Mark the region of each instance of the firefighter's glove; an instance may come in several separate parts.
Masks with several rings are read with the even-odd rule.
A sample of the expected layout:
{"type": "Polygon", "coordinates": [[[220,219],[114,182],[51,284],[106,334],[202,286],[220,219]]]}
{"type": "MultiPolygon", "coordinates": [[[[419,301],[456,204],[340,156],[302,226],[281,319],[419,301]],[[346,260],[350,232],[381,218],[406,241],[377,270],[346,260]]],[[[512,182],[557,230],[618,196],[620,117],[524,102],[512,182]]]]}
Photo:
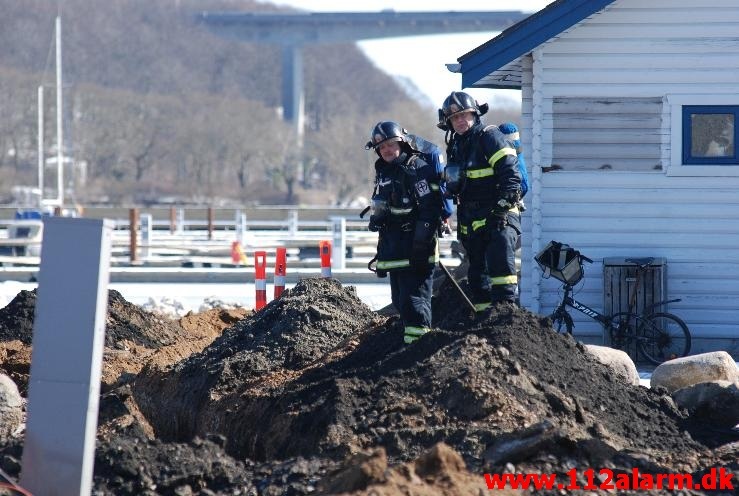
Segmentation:
{"type": "Polygon", "coordinates": [[[384,222],[377,218],[376,216],[372,215],[370,218],[368,227],[369,231],[373,232],[377,232],[383,227],[384,223],[384,222]]]}
{"type": "Polygon", "coordinates": [[[487,219],[487,223],[489,224],[491,229],[498,231],[503,231],[506,227],[508,223],[508,213],[507,209],[503,210],[494,209],[490,214],[487,219]]]}
{"type": "Polygon", "coordinates": [[[488,218],[487,221],[494,230],[503,231],[508,223],[508,214],[509,210],[515,207],[518,201],[518,193],[514,191],[515,192],[503,192],[488,218]]]}
{"type": "Polygon", "coordinates": [[[519,200],[519,196],[517,192],[503,192],[494,208],[495,211],[502,211],[506,212],[512,208],[516,206],[519,200]]]}

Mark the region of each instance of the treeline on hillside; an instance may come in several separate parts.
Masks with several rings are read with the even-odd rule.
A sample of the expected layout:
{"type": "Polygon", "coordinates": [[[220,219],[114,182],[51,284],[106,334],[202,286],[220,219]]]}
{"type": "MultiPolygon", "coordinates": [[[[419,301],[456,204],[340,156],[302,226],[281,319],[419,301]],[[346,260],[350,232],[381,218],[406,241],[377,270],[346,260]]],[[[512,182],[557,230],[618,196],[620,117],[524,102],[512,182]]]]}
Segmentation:
{"type": "MultiPolygon", "coordinates": [[[[279,47],[224,40],[195,21],[202,11],[276,11],[277,7],[253,1],[197,0],[96,0],[34,1],[0,0],[0,42],[4,48],[0,53],[0,200],[8,200],[12,185],[37,183],[37,86],[45,84],[44,126],[47,158],[55,154],[54,20],[61,4],[63,50],[65,135],[77,165],[67,173],[69,191],[77,201],[146,202],[168,195],[202,203],[229,200],[245,203],[343,202],[368,191],[373,157],[362,149],[372,125],[378,120],[402,116],[404,126],[441,141],[440,133],[434,127],[435,109],[424,108],[406,96],[391,77],[376,69],[354,44],[307,46],[304,51],[306,120],[308,125],[302,149],[297,145],[293,130],[279,118],[281,68],[279,47]]],[[[46,186],[55,184],[54,168],[47,170],[46,186]]]]}

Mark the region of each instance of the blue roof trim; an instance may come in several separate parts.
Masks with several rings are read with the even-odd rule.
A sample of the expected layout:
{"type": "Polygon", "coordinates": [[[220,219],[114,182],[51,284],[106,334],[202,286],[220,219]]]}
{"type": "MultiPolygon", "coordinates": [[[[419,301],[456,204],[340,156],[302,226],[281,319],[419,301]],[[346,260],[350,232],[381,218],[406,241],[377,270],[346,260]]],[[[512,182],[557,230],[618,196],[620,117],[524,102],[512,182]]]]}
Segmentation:
{"type": "Polygon", "coordinates": [[[462,82],[462,88],[471,87],[483,78],[532,50],[543,43],[591,15],[603,9],[616,0],[557,0],[538,12],[505,30],[501,34],[482,45],[463,55],[457,60],[461,63],[462,82]]]}

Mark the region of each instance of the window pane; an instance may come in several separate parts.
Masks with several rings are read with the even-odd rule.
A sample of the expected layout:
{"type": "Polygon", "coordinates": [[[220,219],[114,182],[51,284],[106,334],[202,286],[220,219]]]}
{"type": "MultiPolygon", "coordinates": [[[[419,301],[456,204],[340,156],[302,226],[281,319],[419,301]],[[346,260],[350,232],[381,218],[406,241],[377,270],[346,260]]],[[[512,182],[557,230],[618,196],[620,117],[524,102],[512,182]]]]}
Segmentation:
{"type": "Polygon", "coordinates": [[[696,157],[734,157],[734,114],[701,114],[691,114],[691,156],[696,157]]]}

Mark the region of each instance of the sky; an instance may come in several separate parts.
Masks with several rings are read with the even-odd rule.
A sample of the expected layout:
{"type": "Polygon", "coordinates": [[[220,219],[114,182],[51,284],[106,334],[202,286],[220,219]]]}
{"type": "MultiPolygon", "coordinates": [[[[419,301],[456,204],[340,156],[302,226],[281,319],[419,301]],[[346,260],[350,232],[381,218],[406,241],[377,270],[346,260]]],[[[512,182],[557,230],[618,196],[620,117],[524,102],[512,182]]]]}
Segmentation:
{"type": "MultiPolygon", "coordinates": [[[[428,98],[432,105],[439,107],[451,91],[461,90],[461,75],[449,72],[444,64],[457,62],[457,58],[494,37],[496,32],[481,32],[414,37],[392,38],[359,42],[358,46],[380,69],[392,75],[407,78],[428,98]],[[399,57],[398,53],[422,54],[422,57],[399,57]]],[[[370,11],[378,12],[384,9],[392,9],[398,12],[419,11],[468,11],[509,10],[533,13],[545,7],[552,0],[520,0],[508,2],[497,0],[456,0],[449,2],[421,0],[271,0],[270,3],[316,12],[347,12],[370,11]]],[[[520,102],[520,90],[464,89],[479,101],[487,101],[494,105],[518,106],[520,102]]]]}

